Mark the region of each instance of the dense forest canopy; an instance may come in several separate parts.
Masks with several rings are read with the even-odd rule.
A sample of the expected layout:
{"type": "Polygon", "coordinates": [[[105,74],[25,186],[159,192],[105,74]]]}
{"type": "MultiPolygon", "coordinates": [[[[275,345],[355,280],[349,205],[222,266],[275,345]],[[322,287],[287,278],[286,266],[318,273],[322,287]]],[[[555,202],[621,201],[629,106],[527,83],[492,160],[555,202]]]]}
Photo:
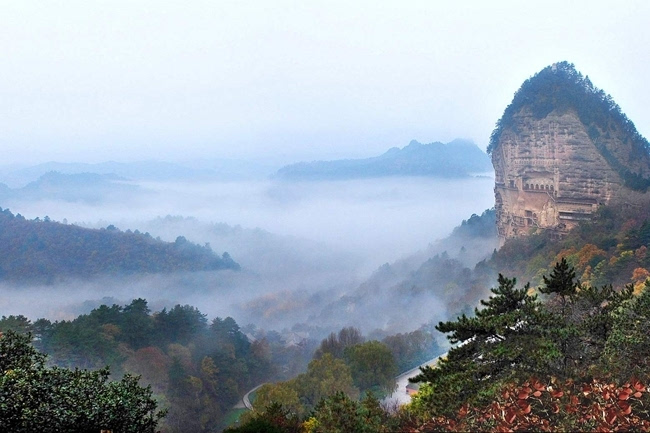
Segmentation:
{"type": "Polygon", "coordinates": [[[94,371],[53,367],[46,366],[46,357],[31,346],[31,334],[22,334],[11,330],[0,334],[0,430],[14,433],[51,432],[86,433],[92,431],[108,430],[124,433],[154,433],[161,418],[165,415],[165,411],[159,411],[150,387],[141,387],[136,376],[126,375],[119,381],[109,381],[109,368],[94,371]]]}
{"type": "MultiPolygon", "coordinates": [[[[356,296],[379,296],[379,288],[407,300],[425,293],[436,294],[458,319],[441,321],[437,327],[455,346],[437,368],[425,368],[417,379],[422,385],[412,404],[388,410],[378,399],[394,390],[395,376],[442,352],[429,328],[389,336],[378,331],[366,339],[357,328],[347,327],[319,341],[300,337],[299,327],[279,332],[239,326],[232,317],[209,319],[196,308],[185,304],[152,313],[145,299],[136,299],[127,305],[103,305],[74,319],[55,321],[14,316],[0,318],[0,330],[20,342],[20,335],[34,335],[21,340],[29,357],[46,386],[74,376],[94,391],[108,387],[141,399],[147,411],[137,415],[146,425],[142,431],[156,426],[164,433],[219,431],[230,424],[234,406],[244,393],[260,383],[252,409],[231,432],[416,432],[539,428],[543,430],[650,428],[648,349],[650,278],[650,202],[618,208],[604,207],[560,240],[542,232],[510,241],[477,265],[472,254],[478,244],[496,238],[494,209],[467,219],[451,235],[454,251],[433,254],[414,268],[398,264],[382,266],[358,293],[340,299],[349,306],[356,296]],[[49,355],[48,368],[35,348],[49,355]],[[496,280],[488,298],[483,297],[496,280]],[[158,405],[168,412],[154,412],[158,405]],[[517,279],[530,283],[518,286],[517,279]]],[[[0,279],[23,280],[28,277],[46,281],[118,273],[190,271],[240,268],[228,255],[216,256],[209,245],[194,245],[181,236],[170,244],[138,232],[123,232],[112,226],[97,231],[37,218],[31,221],[0,208],[0,239],[6,252],[0,259],[0,279]]],[[[512,127],[516,115],[524,108],[540,119],[555,111],[575,111],[598,147],[598,137],[613,129],[624,131],[634,150],[647,155],[649,145],[613,101],[565,61],[545,69],[524,83],[493,132],[489,151],[494,151],[505,128],[512,127]]],[[[625,168],[605,146],[598,149],[632,188],[645,189],[647,180],[625,168]]],[[[15,411],[26,421],[25,406],[0,404],[0,411],[15,411]]],[[[421,151],[423,145],[415,144],[389,153],[421,151]]],[[[17,393],[11,399],[19,402],[19,390],[5,386],[0,391],[17,393]]],[[[72,400],[80,397],[75,389],[60,398],[72,400]]],[[[47,413],[59,410],[55,395],[47,413]]],[[[5,374],[3,385],[15,380],[13,374],[5,374]]],[[[34,381],[29,386],[47,392],[34,381]]]]}
{"type": "MultiPolygon", "coordinates": [[[[531,285],[518,286],[514,278],[500,277],[490,296],[475,311],[465,308],[458,319],[441,322],[437,329],[450,335],[453,343],[465,343],[452,350],[439,369],[424,370],[420,392],[411,405],[389,411],[378,402],[377,394],[389,391],[395,374],[418,364],[440,350],[431,334],[422,330],[372,340],[353,328],[345,328],[320,342],[292,341],[276,332],[246,327],[245,333],[232,318],[208,320],[197,308],[186,305],[151,313],[145,299],[136,299],[126,306],[104,305],[73,320],[51,322],[43,318],[33,322],[22,316],[1,317],[0,329],[34,333],[34,346],[50,355],[50,363],[60,368],[82,367],[97,371],[110,363],[115,379],[126,373],[141,375],[140,385],[150,384],[153,397],[169,412],[158,427],[164,432],[219,431],[242,394],[259,383],[279,381],[259,389],[253,411],[230,431],[327,432],[340,431],[403,432],[483,430],[541,425],[548,430],[569,430],[584,424],[593,428],[638,427],[650,426],[650,413],[644,409],[649,403],[645,386],[650,380],[646,360],[650,293],[647,248],[650,238],[650,206],[603,207],[592,221],[584,221],[563,240],[552,239],[543,233],[509,241],[488,259],[469,269],[441,254],[427,262],[411,276],[417,280],[437,271],[456,276],[463,286],[444,286],[468,303],[478,294],[477,287],[490,284],[496,269],[506,268],[525,282],[527,274],[534,277],[531,285]],[[596,406],[599,416],[589,412],[596,406]]],[[[493,210],[470,218],[455,231],[463,239],[493,237],[493,210]]]]}
{"type": "Polygon", "coordinates": [[[33,343],[36,348],[49,355],[49,363],[62,371],[68,369],[83,368],[93,372],[100,371],[107,365],[111,366],[112,377],[121,378],[124,374],[139,375],[141,384],[149,386],[153,396],[163,409],[169,409],[159,427],[164,432],[210,432],[219,430],[224,416],[241,397],[244,392],[272,375],[272,359],[292,350],[270,340],[251,340],[242,332],[235,320],[229,317],[213,319],[209,324],[205,315],[194,307],[178,305],[152,314],[145,299],[135,299],[128,306],[103,305],[73,320],[52,321],[42,318],[33,322],[23,316],[3,316],[0,320],[0,332],[16,332],[23,335],[31,334],[35,337],[33,343]]]}
{"type": "MultiPolygon", "coordinates": [[[[28,353],[37,353],[35,348],[48,355],[48,363],[64,375],[78,368],[87,369],[84,374],[105,382],[110,378],[104,366],[111,365],[111,379],[125,379],[131,388],[138,384],[151,387],[146,391],[166,412],[165,418],[159,421],[159,428],[163,433],[206,432],[220,431],[226,424],[234,406],[248,390],[261,383],[290,379],[277,385],[266,385],[260,390],[257,405],[279,399],[304,415],[316,407],[322,398],[333,396],[339,390],[356,397],[366,390],[390,389],[394,386],[393,379],[397,372],[413,368],[441,351],[431,333],[424,329],[388,336],[381,341],[366,341],[358,329],[348,327],[324,339],[320,345],[311,339],[293,340],[292,333],[267,331],[247,325],[245,332],[232,317],[209,319],[197,309],[189,305],[181,305],[155,312],[150,311],[146,299],[136,299],[127,305],[103,305],[72,320],[52,321],[43,318],[33,321],[24,316],[1,316],[0,332],[34,336],[28,353]]],[[[42,360],[43,355],[33,355],[42,360]]]]}
{"type": "MultiPolygon", "coordinates": [[[[592,221],[585,221],[562,239],[554,239],[545,232],[509,241],[490,258],[479,263],[467,278],[466,287],[457,287],[457,295],[470,301],[478,286],[489,285],[498,269],[533,283],[518,286],[515,278],[500,277],[489,298],[480,302],[481,307],[438,325],[438,330],[449,334],[452,343],[465,343],[452,350],[439,368],[425,370],[421,378],[423,385],[413,403],[395,412],[373,411],[373,398],[358,399],[349,389],[339,394],[324,395],[308,417],[300,404],[301,389],[291,382],[264,390],[265,397],[249,422],[232,432],[245,432],[248,426],[283,424],[278,431],[342,432],[352,425],[360,431],[399,431],[409,432],[440,431],[483,431],[539,428],[544,431],[607,430],[618,428],[644,429],[650,427],[649,396],[646,390],[650,377],[647,360],[649,303],[650,295],[647,246],[650,241],[650,206],[644,202],[628,207],[602,207],[592,221]],[[277,402],[294,401],[294,406],[265,406],[275,395],[277,402]],[[282,396],[293,395],[297,400],[283,400],[282,396]]],[[[492,211],[474,216],[456,230],[490,234],[492,211]]],[[[334,335],[322,342],[318,353],[345,353],[345,348],[334,335]]],[[[449,262],[448,273],[455,268],[449,262]]]]}
{"type": "Polygon", "coordinates": [[[528,281],[535,286],[542,284],[542,275],[549,273],[554,263],[563,257],[574,267],[581,282],[593,286],[611,284],[616,288],[620,288],[631,282],[640,291],[646,278],[650,275],[650,256],[647,252],[647,248],[650,243],[650,207],[645,200],[634,206],[605,206],[600,208],[591,221],[582,222],[562,239],[554,239],[548,232],[541,232],[522,238],[508,240],[500,250],[494,253],[491,259],[482,264],[494,270],[515,276],[521,280],[528,281]]]}
{"type": "Polygon", "coordinates": [[[592,287],[580,283],[573,268],[562,258],[536,291],[528,284],[518,287],[515,279],[500,276],[497,286],[471,315],[462,315],[454,320],[439,323],[436,329],[447,334],[454,346],[436,367],[426,367],[415,380],[423,383],[411,404],[397,408],[383,408],[372,394],[359,399],[344,360],[347,350],[336,335],[322,342],[320,364],[310,364],[310,370],[327,369],[340,372],[322,378],[339,378],[339,390],[320,394],[320,401],[307,413],[302,406],[301,388],[290,382],[264,388],[259,406],[238,426],[227,431],[234,433],[268,431],[289,433],[372,432],[517,431],[586,431],[647,430],[650,426],[650,395],[647,391],[650,375],[648,360],[650,305],[650,280],[638,296],[631,285],[618,292],[610,286],[592,287]],[[342,353],[344,358],[338,362],[332,353],[342,353]]]}

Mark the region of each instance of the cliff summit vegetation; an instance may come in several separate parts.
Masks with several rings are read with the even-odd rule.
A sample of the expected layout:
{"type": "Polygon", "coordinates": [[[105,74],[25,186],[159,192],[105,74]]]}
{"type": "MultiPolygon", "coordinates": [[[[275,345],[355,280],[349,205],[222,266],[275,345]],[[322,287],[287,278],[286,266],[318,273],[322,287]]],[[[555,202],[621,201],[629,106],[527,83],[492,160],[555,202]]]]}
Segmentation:
{"type": "Polygon", "coordinates": [[[506,108],[491,135],[487,151],[489,155],[497,149],[503,132],[514,125],[516,115],[523,110],[529,110],[535,119],[543,119],[552,112],[563,113],[569,111],[575,112],[586,129],[590,139],[607,162],[623,179],[627,187],[636,190],[645,191],[650,185],[650,180],[639,170],[631,168],[631,162],[643,161],[646,166],[650,165],[650,144],[637,130],[632,121],[627,117],[609,94],[594,86],[588,76],[583,76],[572,63],[563,61],[546,67],[532,77],[526,80],[515,94],[512,101],[506,108]],[[625,156],[617,149],[608,144],[613,135],[618,138],[618,144],[630,148],[625,156]]]}

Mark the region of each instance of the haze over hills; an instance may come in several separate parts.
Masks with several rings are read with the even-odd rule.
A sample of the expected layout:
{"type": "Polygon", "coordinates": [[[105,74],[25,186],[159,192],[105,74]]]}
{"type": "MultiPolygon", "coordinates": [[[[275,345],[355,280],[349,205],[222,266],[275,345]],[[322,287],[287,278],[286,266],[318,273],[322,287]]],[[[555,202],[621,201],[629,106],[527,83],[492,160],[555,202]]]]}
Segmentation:
{"type": "Polygon", "coordinates": [[[361,329],[389,329],[404,332],[415,323],[435,322],[462,311],[470,311],[479,298],[485,293],[485,284],[495,276],[491,271],[479,275],[472,272],[476,264],[489,258],[498,245],[495,226],[495,210],[487,210],[480,215],[475,214],[455,228],[449,236],[429,244],[427,248],[380,267],[362,283],[338,299],[329,302],[309,321],[322,324],[331,323],[331,317],[339,317],[346,311],[350,313],[349,323],[361,329]],[[382,315],[373,315],[373,311],[383,311],[382,315]]]}
{"type": "Polygon", "coordinates": [[[0,181],[14,188],[20,188],[48,173],[55,172],[65,175],[93,174],[118,177],[125,180],[146,181],[198,181],[221,180],[260,179],[265,178],[274,172],[282,164],[267,160],[262,161],[251,159],[247,160],[239,159],[211,159],[207,158],[199,161],[189,161],[182,163],[149,160],[133,162],[118,162],[110,161],[98,163],[50,162],[24,167],[0,167],[0,181]]]}
{"type": "Polygon", "coordinates": [[[45,173],[35,180],[20,188],[10,188],[4,184],[0,184],[0,200],[5,204],[8,200],[23,202],[45,200],[54,201],[98,203],[107,199],[125,200],[138,191],[139,187],[132,183],[128,183],[125,179],[114,174],[99,174],[86,172],[74,174],[63,174],[55,171],[45,173]]]}
{"type": "Polygon", "coordinates": [[[458,178],[491,171],[491,167],[488,156],[471,141],[458,139],[446,144],[439,142],[423,144],[413,139],[407,146],[401,148],[393,147],[380,156],[362,159],[346,159],[342,160],[302,162],[283,167],[276,173],[275,178],[287,180],[325,180],[368,178],[394,176],[428,176],[446,178],[458,178]]]}
{"type": "MultiPolygon", "coordinates": [[[[381,352],[405,369],[442,351],[432,325],[463,314],[462,324],[483,324],[474,307],[489,294],[500,272],[533,285],[515,293],[504,289],[499,295],[517,294],[515,301],[498,304],[507,309],[524,299],[539,312],[547,306],[531,296],[562,258],[573,267],[593,305],[585,314],[576,303],[576,323],[622,298],[606,284],[618,289],[631,282],[633,287],[622,292],[631,306],[633,291],[643,293],[643,282],[650,274],[650,207],[647,196],[625,182],[645,180],[641,162],[622,174],[602,152],[624,162],[641,149],[628,120],[618,132],[617,120],[607,119],[607,131],[598,122],[592,125],[602,137],[616,137],[614,143],[600,151],[573,107],[560,101],[567,95],[552,99],[547,106],[534,99],[510,119],[505,114],[493,136],[500,139],[490,150],[498,172],[496,193],[511,194],[512,201],[497,202],[497,209],[472,216],[441,241],[434,241],[439,229],[467,202],[491,201],[492,179],[469,176],[467,156],[476,145],[459,143],[425,145],[415,142],[376,158],[303,164],[310,176],[258,182],[132,182],[135,196],[113,215],[115,203],[71,203],[57,188],[72,190],[86,182],[90,187],[125,183],[114,175],[50,173],[14,193],[38,207],[61,203],[60,209],[95,218],[123,218],[131,229],[147,230],[173,243],[160,242],[147,234],[114,229],[89,230],[45,220],[28,221],[5,210],[0,216],[0,240],[6,248],[0,264],[3,290],[30,300],[45,292],[63,298],[68,287],[77,304],[61,304],[59,312],[82,315],[71,321],[30,323],[23,317],[1,318],[0,323],[43,332],[40,341],[62,366],[99,365],[110,361],[125,371],[141,374],[170,402],[175,429],[165,425],[165,431],[183,433],[196,419],[211,421],[191,431],[213,431],[240,395],[258,382],[299,377],[278,387],[274,398],[284,404],[331,404],[331,392],[309,394],[331,379],[352,381],[352,368],[356,387],[347,387],[356,405],[361,376],[369,376],[381,352]],[[497,252],[496,220],[507,208],[539,223],[532,205],[542,198],[552,201],[541,205],[547,218],[557,206],[559,215],[576,226],[559,237],[556,231],[530,226],[525,237],[509,236],[497,252]],[[444,153],[445,149],[459,150],[456,170],[443,180],[423,173],[435,164],[425,159],[444,153]],[[319,234],[309,240],[221,222],[227,213],[254,226],[265,224],[319,234]],[[229,256],[217,257],[205,243],[233,246],[245,269],[241,272],[196,272],[213,269],[238,269],[229,256]],[[391,257],[372,273],[360,270],[361,258],[351,250],[361,244],[371,252],[363,258],[391,257]],[[430,245],[408,255],[398,247],[408,234],[415,236],[414,245],[430,245]],[[202,218],[173,216],[150,219],[169,207],[178,212],[188,209],[202,218]],[[34,290],[14,283],[28,274],[46,282],[34,290]],[[332,231],[349,213],[358,218],[348,230],[332,231]],[[628,206],[613,209],[614,200],[621,190],[628,206]],[[367,350],[369,362],[362,364],[352,359],[367,350]],[[600,195],[605,198],[588,203],[582,194],[600,195]],[[85,277],[97,277],[92,292],[85,277]],[[424,217],[424,230],[417,225],[414,216],[424,217]],[[575,211],[587,202],[592,213],[575,211]],[[60,276],[80,277],[75,281],[59,281],[60,276]],[[567,219],[568,212],[590,217],[567,219]],[[216,317],[208,328],[205,313],[216,317]],[[326,350],[338,347],[338,359],[326,350]],[[375,340],[364,343],[361,331],[375,340]],[[435,194],[437,207],[430,206],[435,194]],[[229,315],[236,316],[243,329],[229,315]]],[[[542,333],[546,338],[529,353],[526,345],[514,345],[515,360],[505,351],[491,352],[499,362],[489,365],[491,373],[463,384],[479,388],[495,374],[506,374],[523,359],[535,359],[538,351],[551,347],[550,358],[564,349],[546,323],[535,323],[535,331],[523,339],[533,342],[542,333]]],[[[510,344],[510,332],[526,333],[524,307],[489,341],[510,344]]],[[[559,64],[551,74],[563,73],[582,86],[585,81],[567,65],[559,64]]],[[[608,315],[606,327],[598,325],[601,350],[616,318],[608,315]]],[[[418,408],[429,416],[436,406],[424,396],[418,408]]],[[[473,351],[483,349],[480,335],[463,347],[473,351]]],[[[487,336],[504,318],[498,311],[498,322],[487,323],[487,336]]],[[[390,368],[385,376],[389,386],[397,371],[390,368]]],[[[612,113],[613,101],[600,97],[612,113]]],[[[467,362],[482,362],[480,354],[467,362]]],[[[550,79],[552,89],[563,86],[550,79]]],[[[452,386],[452,400],[459,394],[452,386]]]]}
{"type": "MultiPolygon", "coordinates": [[[[650,425],[650,415],[646,409],[649,398],[645,384],[650,380],[648,322],[650,315],[650,195],[646,192],[650,183],[650,146],[616,104],[565,61],[546,68],[524,84],[496,127],[490,149],[496,170],[496,211],[488,211],[465,222],[454,232],[475,251],[479,240],[496,242],[496,224],[503,246],[474,265],[464,266],[460,259],[466,251],[439,253],[416,266],[422,256],[384,266],[353,292],[328,305],[314,321],[325,320],[338,310],[349,311],[355,320],[370,320],[371,312],[387,299],[405,322],[425,315],[437,319],[447,314],[458,319],[439,322],[437,327],[456,346],[434,367],[425,367],[416,379],[422,385],[408,409],[418,421],[388,415],[377,422],[376,431],[491,431],[495,428],[528,430],[542,425],[553,431],[634,429],[650,425]],[[437,298],[445,313],[435,308],[419,309],[424,294],[437,298]]],[[[271,395],[284,404],[295,404],[288,391],[298,393],[297,404],[312,410],[306,418],[311,425],[349,426],[350,416],[332,416],[332,409],[340,407],[341,397],[323,398],[313,411],[300,377],[259,390],[262,399],[271,395]]],[[[336,335],[323,341],[312,362],[325,359],[321,351],[336,357],[336,335]]],[[[350,402],[357,402],[358,395],[346,390],[350,402]]],[[[243,433],[248,425],[230,431],[243,433]]],[[[368,421],[357,416],[358,426],[368,421]]],[[[373,403],[365,399],[358,408],[373,403]]]]}
{"type": "Polygon", "coordinates": [[[200,1],[2,2],[0,142],[0,433],[400,433],[526,431],[650,431],[650,169],[649,145],[634,129],[650,138],[649,27],[650,1],[602,2],[498,2],[343,2],[317,0],[308,2],[200,1]],[[420,387],[407,387],[402,378],[430,361],[440,364],[422,373],[420,387]],[[573,59],[590,80],[568,65],[548,56],[573,59]],[[626,114],[589,80],[612,93],[626,114]]]}

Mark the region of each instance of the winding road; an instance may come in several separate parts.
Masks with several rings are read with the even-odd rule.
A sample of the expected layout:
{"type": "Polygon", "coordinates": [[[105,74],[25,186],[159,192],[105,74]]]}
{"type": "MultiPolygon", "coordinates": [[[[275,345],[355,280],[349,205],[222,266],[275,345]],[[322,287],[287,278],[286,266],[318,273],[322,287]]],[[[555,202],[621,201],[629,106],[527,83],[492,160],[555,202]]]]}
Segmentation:
{"type": "Polygon", "coordinates": [[[242,400],[243,406],[249,410],[253,410],[252,404],[250,401],[250,394],[254,392],[258,389],[265,384],[260,384],[255,387],[249,391],[243,396],[242,400]]]}
{"type": "Polygon", "coordinates": [[[426,366],[435,366],[440,359],[446,357],[448,353],[444,353],[408,371],[403,373],[396,377],[397,387],[395,391],[390,395],[382,400],[383,403],[389,406],[394,404],[403,405],[411,402],[411,396],[407,393],[406,388],[409,382],[409,379],[416,376],[420,373],[420,368],[426,366]]]}
{"type": "MultiPolygon", "coordinates": [[[[447,352],[403,373],[396,377],[397,388],[391,395],[383,399],[382,402],[387,405],[397,404],[400,405],[411,403],[411,396],[407,393],[406,388],[409,382],[408,379],[417,376],[420,372],[420,368],[426,366],[431,366],[436,365],[440,358],[447,356],[447,352]]],[[[254,392],[264,384],[260,384],[255,387],[246,393],[240,402],[234,408],[245,408],[249,410],[253,409],[250,399],[250,394],[254,392]]]]}

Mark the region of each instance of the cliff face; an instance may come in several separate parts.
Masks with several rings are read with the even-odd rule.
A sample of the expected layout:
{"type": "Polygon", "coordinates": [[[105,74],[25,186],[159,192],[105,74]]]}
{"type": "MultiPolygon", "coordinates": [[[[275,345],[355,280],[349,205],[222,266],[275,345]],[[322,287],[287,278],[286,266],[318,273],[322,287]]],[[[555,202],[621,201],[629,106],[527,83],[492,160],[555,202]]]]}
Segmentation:
{"type": "Polygon", "coordinates": [[[534,228],[551,228],[561,231],[572,228],[576,222],[589,217],[600,204],[606,203],[620,190],[622,183],[620,176],[614,171],[592,143],[584,126],[572,111],[562,114],[552,113],[543,119],[537,120],[525,109],[515,116],[515,125],[503,132],[499,145],[491,155],[495,171],[495,204],[499,237],[504,239],[529,233],[534,228]]]}
{"type": "Polygon", "coordinates": [[[498,234],[502,240],[527,234],[540,229],[551,230],[559,236],[576,225],[580,220],[589,219],[601,204],[606,204],[632,189],[643,191],[648,187],[650,172],[650,157],[647,151],[647,144],[608,96],[595,88],[568,64],[562,64],[564,69],[548,68],[526,82],[504,114],[492,136],[490,149],[495,172],[495,204],[498,234]]]}

